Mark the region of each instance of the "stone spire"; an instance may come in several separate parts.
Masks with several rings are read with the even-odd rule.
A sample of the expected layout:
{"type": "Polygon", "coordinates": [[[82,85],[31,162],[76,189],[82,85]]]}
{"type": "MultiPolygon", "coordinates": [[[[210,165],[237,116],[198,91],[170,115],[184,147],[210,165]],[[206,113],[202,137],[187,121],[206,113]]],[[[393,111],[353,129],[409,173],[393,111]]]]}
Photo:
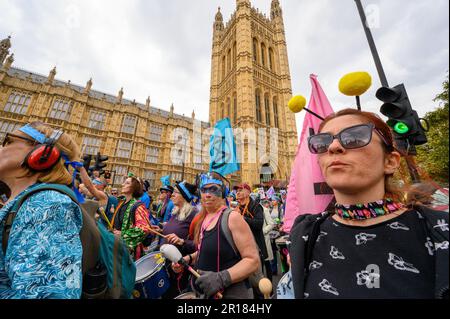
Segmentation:
{"type": "Polygon", "coordinates": [[[218,12],[216,13],[214,25],[214,31],[222,31],[224,28],[223,18],[222,14],[220,10],[220,7],[218,7],[218,12]]]}
{"type": "Polygon", "coordinates": [[[6,58],[9,54],[9,50],[11,47],[11,40],[10,42],[11,36],[7,36],[9,37],[1,41],[0,42],[0,65],[2,65],[6,58]]]}
{"type": "Polygon", "coordinates": [[[118,93],[118,96],[116,101],[118,102],[116,103],[121,103],[123,98],[124,91],[123,90],[123,86],[118,93]]]}
{"type": "Polygon", "coordinates": [[[91,89],[93,84],[92,79],[91,77],[87,83],[86,82],[86,86],[84,92],[85,93],[89,94],[87,93],[89,93],[91,89]]]}
{"type": "Polygon", "coordinates": [[[173,118],[174,110],[174,105],[172,102],[170,109],[170,114],[173,118]]]}
{"type": "Polygon", "coordinates": [[[193,110],[192,113],[191,117],[192,115],[192,119],[195,119],[195,110],[193,110]]]}
{"type": "Polygon", "coordinates": [[[14,54],[12,54],[8,56],[3,66],[3,70],[6,72],[10,69],[12,64],[14,61],[14,54]]]}
{"type": "Polygon", "coordinates": [[[251,7],[251,5],[250,0],[236,0],[236,6],[238,10],[241,6],[245,6],[249,8],[251,7]]]}
{"type": "Polygon", "coordinates": [[[282,17],[282,10],[280,4],[278,0],[272,0],[271,7],[271,18],[272,20],[278,17],[282,17]]]}
{"type": "Polygon", "coordinates": [[[49,73],[49,75],[47,79],[47,83],[52,85],[55,78],[57,72],[56,71],[56,65],[49,73]]]}

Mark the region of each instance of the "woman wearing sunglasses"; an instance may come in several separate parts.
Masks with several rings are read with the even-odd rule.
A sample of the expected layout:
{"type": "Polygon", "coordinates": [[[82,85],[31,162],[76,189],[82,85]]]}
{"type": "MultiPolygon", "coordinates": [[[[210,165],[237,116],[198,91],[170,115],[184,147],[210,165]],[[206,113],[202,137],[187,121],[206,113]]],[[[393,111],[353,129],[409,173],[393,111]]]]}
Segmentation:
{"type": "MultiPolygon", "coordinates": [[[[225,202],[227,192],[223,180],[215,174],[203,174],[199,184],[201,196],[202,209],[195,227],[195,241],[198,251],[182,258],[188,263],[194,265],[201,275],[195,282],[194,286],[198,293],[208,298],[215,296],[220,291],[225,299],[251,299],[253,294],[248,279],[259,267],[259,256],[256,244],[249,226],[238,212],[232,211],[228,219],[228,227],[237,250],[237,254],[227,240],[222,229],[221,224],[223,213],[228,209],[225,202]]],[[[181,269],[181,265],[173,264],[173,269],[178,273],[181,269]]]]}
{"type": "Polygon", "coordinates": [[[448,214],[417,206],[409,206],[403,202],[404,193],[395,190],[393,177],[400,167],[400,154],[393,146],[393,137],[389,128],[376,114],[347,109],[327,117],[321,125],[318,134],[309,137],[308,143],[311,153],[315,154],[326,182],[333,190],[336,202],[334,210],[317,215],[301,215],[296,220],[290,234],[291,245],[290,252],[295,298],[436,298],[448,296],[448,214]]]}

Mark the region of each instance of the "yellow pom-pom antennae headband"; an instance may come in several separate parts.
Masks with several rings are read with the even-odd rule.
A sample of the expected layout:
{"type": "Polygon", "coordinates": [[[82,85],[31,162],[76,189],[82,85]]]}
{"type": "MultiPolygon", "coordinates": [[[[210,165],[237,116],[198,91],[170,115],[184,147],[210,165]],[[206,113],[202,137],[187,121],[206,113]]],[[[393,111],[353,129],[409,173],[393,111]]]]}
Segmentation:
{"type": "Polygon", "coordinates": [[[353,72],[345,75],[340,79],[339,84],[339,91],[345,95],[350,96],[355,96],[358,109],[361,111],[360,96],[366,92],[370,88],[372,83],[372,79],[370,75],[366,72],[353,72]]]}
{"type": "Polygon", "coordinates": [[[305,107],[306,103],[306,99],[302,96],[301,95],[297,95],[297,96],[292,97],[288,103],[289,108],[293,113],[297,113],[303,110],[303,109],[323,121],[324,119],[323,117],[305,107]]]}

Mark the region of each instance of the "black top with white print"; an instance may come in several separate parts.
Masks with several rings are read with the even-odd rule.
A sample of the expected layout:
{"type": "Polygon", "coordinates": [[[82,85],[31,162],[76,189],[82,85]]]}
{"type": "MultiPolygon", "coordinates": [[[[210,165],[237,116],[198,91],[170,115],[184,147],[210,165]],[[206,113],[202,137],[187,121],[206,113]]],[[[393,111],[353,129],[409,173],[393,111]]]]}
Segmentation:
{"type": "MultiPolygon", "coordinates": [[[[426,229],[419,213],[415,210],[408,211],[397,217],[379,224],[366,227],[350,226],[342,224],[329,217],[320,227],[320,234],[316,242],[309,267],[310,271],[305,288],[305,298],[312,298],[408,298],[434,298],[435,266],[434,251],[438,249],[448,249],[448,243],[434,243],[427,236],[426,229]]],[[[448,227],[448,219],[440,227],[448,227]]]]}

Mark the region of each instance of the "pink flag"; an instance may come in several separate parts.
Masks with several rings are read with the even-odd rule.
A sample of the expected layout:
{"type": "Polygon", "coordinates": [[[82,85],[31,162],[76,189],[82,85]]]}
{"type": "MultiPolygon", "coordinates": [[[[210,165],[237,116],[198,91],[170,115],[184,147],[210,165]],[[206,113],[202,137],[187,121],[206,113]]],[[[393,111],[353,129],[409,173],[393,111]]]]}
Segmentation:
{"type": "MultiPolygon", "coordinates": [[[[310,129],[314,130],[314,133],[317,134],[319,126],[322,121],[310,113],[306,113],[295,160],[292,167],[290,180],[288,189],[283,230],[289,233],[293,223],[298,215],[310,213],[314,214],[324,211],[332,199],[334,195],[317,193],[320,188],[321,183],[324,183],[324,179],[317,161],[317,155],[311,154],[308,148],[307,138],[310,136],[310,129]]],[[[334,112],[315,75],[311,73],[310,78],[312,86],[312,92],[308,107],[312,111],[325,118],[325,117],[334,112]]]]}

